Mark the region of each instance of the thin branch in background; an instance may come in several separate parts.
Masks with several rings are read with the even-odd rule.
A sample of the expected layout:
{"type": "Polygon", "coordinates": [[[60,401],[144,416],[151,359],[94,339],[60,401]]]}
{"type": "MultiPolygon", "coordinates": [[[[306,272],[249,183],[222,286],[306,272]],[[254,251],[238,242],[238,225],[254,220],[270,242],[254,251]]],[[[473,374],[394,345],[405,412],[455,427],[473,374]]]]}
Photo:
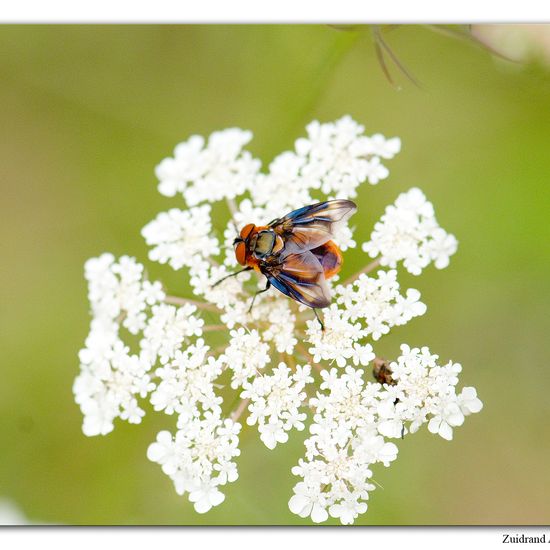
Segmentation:
{"type": "Polygon", "coordinates": [[[398,69],[417,87],[421,88],[420,84],[412,74],[399,59],[388,44],[384,41],[379,25],[372,25],[372,31],[374,38],[377,51],[377,56],[384,73],[391,84],[395,87],[394,81],[392,80],[384,58],[384,50],[388,55],[398,69]]]}
{"type": "Polygon", "coordinates": [[[386,78],[391,85],[397,90],[402,89],[394,81],[392,78],[386,63],[385,60],[384,55],[381,48],[379,43],[374,36],[374,46],[376,55],[381,68],[386,78]]]}
{"type": "Polygon", "coordinates": [[[521,63],[520,61],[513,59],[494,49],[489,45],[483,42],[472,33],[469,25],[468,25],[465,33],[450,26],[440,25],[426,25],[427,28],[442,35],[466,41],[479,47],[487,51],[491,54],[498,57],[503,60],[513,63],[521,63]]]}
{"type": "MultiPolygon", "coordinates": [[[[387,63],[385,55],[387,55],[402,74],[415,85],[420,88],[423,88],[412,73],[408,70],[385,40],[383,37],[383,31],[395,30],[400,25],[384,25],[384,29],[379,25],[371,25],[374,42],[375,53],[380,66],[387,80],[395,89],[400,90],[401,88],[395,81],[392,76],[387,63]]],[[[445,36],[466,41],[478,47],[503,60],[514,63],[519,63],[521,62],[510,58],[494,49],[489,45],[473,35],[469,24],[463,31],[449,25],[433,25],[429,24],[424,26],[430,30],[445,36]]]]}

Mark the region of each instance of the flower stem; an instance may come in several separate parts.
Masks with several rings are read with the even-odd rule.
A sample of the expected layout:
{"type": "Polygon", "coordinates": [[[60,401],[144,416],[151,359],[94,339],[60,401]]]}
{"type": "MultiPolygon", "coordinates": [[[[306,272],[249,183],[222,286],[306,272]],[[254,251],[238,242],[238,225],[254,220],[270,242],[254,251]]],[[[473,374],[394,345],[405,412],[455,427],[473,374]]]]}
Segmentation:
{"type": "Polygon", "coordinates": [[[233,219],[238,209],[235,200],[232,198],[226,198],[226,202],[228,207],[231,214],[231,216],[233,219]]]}
{"type": "Polygon", "coordinates": [[[309,364],[316,370],[320,373],[321,371],[325,370],[322,365],[314,361],[314,359],[304,346],[300,344],[297,344],[296,347],[300,353],[308,363],[309,364]]]}
{"type": "Polygon", "coordinates": [[[220,324],[216,325],[207,325],[202,327],[203,332],[210,332],[217,331],[228,330],[226,325],[220,324]]]}
{"type": "Polygon", "coordinates": [[[346,285],[351,283],[357,279],[361,274],[365,274],[370,272],[379,266],[380,266],[381,258],[377,258],[372,262],[368,264],[362,269],[351,276],[342,283],[342,285],[346,285]]]}
{"type": "Polygon", "coordinates": [[[173,305],[181,305],[190,304],[195,306],[199,309],[219,313],[220,311],[215,305],[204,302],[197,301],[192,299],[174,296],[166,295],[164,301],[165,303],[173,305]]]}
{"type": "Polygon", "coordinates": [[[296,347],[300,352],[305,359],[311,364],[315,366],[315,363],[313,358],[309,352],[307,350],[302,344],[297,344],[296,347]]]}
{"type": "Polygon", "coordinates": [[[285,363],[289,365],[295,372],[296,368],[296,358],[292,355],[285,353],[281,355],[285,363]]]}
{"type": "Polygon", "coordinates": [[[246,398],[248,399],[242,399],[237,408],[232,414],[231,412],[230,418],[235,422],[238,420],[246,408],[250,400],[250,399],[246,398]]]}

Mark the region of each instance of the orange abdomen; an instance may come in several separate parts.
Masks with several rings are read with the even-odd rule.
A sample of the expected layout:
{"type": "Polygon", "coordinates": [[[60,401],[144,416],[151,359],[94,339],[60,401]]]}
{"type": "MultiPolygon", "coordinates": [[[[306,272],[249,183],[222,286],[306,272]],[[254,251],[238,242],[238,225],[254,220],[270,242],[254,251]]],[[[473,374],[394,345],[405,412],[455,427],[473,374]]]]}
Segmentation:
{"type": "Polygon", "coordinates": [[[343,256],[339,248],[334,241],[329,241],[321,246],[310,251],[317,257],[323,268],[325,277],[327,279],[328,279],[334,276],[340,271],[343,261],[343,256]]]}

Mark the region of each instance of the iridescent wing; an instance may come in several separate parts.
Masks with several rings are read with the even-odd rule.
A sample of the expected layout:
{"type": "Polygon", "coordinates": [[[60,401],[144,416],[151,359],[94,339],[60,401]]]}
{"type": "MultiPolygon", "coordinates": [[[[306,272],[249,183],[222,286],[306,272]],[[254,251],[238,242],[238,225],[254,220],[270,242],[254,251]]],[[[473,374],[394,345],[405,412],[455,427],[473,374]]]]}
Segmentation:
{"type": "Polygon", "coordinates": [[[338,226],[345,223],[357,209],[356,205],[352,201],[339,199],[319,203],[301,208],[290,213],[282,218],[273,221],[268,225],[284,239],[285,247],[281,253],[282,257],[292,254],[317,248],[332,239],[334,232],[338,226]]]}
{"type": "Polygon", "coordinates": [[[309,250],[301,253],[290,254],[282,259],[279,264],[262,266],[262,272],[268,279],[273,286],[286,295],[307,306],[314,308],[323,308],[328,306],[331,300],[330,291],[326,282],[322,266],[316,257],[309,250]]]}

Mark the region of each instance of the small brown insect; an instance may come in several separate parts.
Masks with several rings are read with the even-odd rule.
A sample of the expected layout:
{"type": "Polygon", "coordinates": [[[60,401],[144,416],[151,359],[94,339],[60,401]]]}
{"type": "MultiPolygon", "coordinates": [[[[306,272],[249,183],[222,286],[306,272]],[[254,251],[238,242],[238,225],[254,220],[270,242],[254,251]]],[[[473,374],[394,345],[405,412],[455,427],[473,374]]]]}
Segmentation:
{"type": "MultiPolygon", "coordinates": [[[[376,381],[381,384],[392,385],[392,386],[397,384],[397,381],[393,379],[389,361],[379,357],[376,357],[373,362],[373,375],[376,381]]],[[[401,435],[402,440],[405,434],[405,426],[406,425],[402,424],[401,435]]],[[[396,398],[394,402],[394,405],[398,404],[400,399],[396,398]]]]}
{"type": "Polygon", "coordinates": [[[373,375],[376,381],[382,384],[392,385],[396,385],[397,383],[392,377],[392,372],[389,366],[390,362],[382,358],[376,357],[373,362],[373,375]]]}

